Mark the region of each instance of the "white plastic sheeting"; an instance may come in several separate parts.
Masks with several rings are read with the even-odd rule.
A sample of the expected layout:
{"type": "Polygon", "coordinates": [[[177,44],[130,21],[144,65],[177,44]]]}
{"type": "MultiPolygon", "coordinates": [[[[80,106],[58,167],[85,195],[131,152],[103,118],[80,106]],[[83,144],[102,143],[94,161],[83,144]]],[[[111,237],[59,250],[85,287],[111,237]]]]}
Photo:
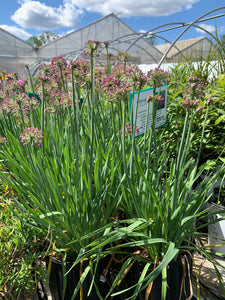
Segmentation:
{"type": "Polygon", "coordinates": [[[21,76],[26,74],[26,70],[25,65],[33,63],[33,62],[37,57],[35,50],[32,46],[3,29],[0,28],[0,69],[5,69],[8,73],[17,72],[21,75],[21,76]]]}
{"type": "Polygon", "coordinates": [[[50,61],[52,57],[58,56],[62,56],[69,60],[73,60],[79,57],[84,57],[83,50],[85,43],[89,40],[97,40],[103,43],[98,60],[99,63],[105,64],[106,58],[106,52],[104,42],[109,42],[109,46],[108,50],[113,56],[117,55],[119,51],[125,51],[130,46],[129,52],[130,56],[130,61],[137,64],[144,63],[156,63],[162,58],[162,53],[152,45],[144,38],[139,39],[136,43],[134,43],[141,35],[137,33],[114,14],[112,13],[90,24],[57,39],[45,45],[38,50],[38,58],[32,67],[32,72],[35,73],[39,65],[46,61],[50,61]]]}

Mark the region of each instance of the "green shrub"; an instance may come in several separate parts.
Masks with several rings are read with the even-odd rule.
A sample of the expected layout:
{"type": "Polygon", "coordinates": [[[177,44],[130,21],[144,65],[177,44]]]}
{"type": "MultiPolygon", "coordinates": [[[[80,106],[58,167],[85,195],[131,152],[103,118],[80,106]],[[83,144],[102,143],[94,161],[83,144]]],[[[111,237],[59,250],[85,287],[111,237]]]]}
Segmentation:
{"type": "Polygon", "coordinates": [[[22,294],[26,299],[34,293],[41,277],[43,277],[44,270],[40,260],[38,259],[41,257],[40,246],[43,247],[42,241],[38,239],[26,224],[27,215],[23,215],[24,223],[21,222],[12,212],[7,205],[9,204],[11,208],[15,206],[12,201],[7,199],[4,201],[0,201],[0,259],[1,263],[0,270],[0,295],[4,295],[4,299],[16,299],[22,294]]]}

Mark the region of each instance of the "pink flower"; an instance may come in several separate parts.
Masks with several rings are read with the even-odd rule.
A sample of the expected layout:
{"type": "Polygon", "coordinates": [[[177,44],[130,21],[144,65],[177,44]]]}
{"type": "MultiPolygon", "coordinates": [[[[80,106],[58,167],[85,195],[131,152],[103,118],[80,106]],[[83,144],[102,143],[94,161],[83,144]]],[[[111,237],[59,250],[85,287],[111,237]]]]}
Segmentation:
{"type": "Polygon", "coordinates": [[[154,70],[150,70],[147,74],[147,81],[150,86],[160,87],[164,84],[168,84],[170,80],[170,74],[167,72],[161,69],[155,68],[154,70]]]}
{"type": "Polygon", "coordinates": [[[24,129],[24,133],[23,131],[20,136],[21,140],[20,142],[24,144],[22,145],[26,145],[31,144],[33,146],[35,144],[39,145],[40,147],[43,142],[44,138],[44,135],[42,131],[37,128],[33,127],[28,127],[24,129]]]}
{"type": "Polygon", "coordinates": [[[187,110],[196,109],[196,112],[201,110],[202,108],[200,105],[200,101],[203,101],[205,97],[205,86],[197,76],[193,76],[195,77],[190,77],[188,80],[188,84],[185,89],[183,95],[183,100],[181,103],[187,110]]]}
{"type": "Polygon", "coordinates": [[[89,40],[84,46],[84,50],[83,50],[86,55],[90,55],[97,51],[100,46],[101,46],[101,42],[99,41],[93,40],[89,40]]]}
{"type": "MultiPolygon", "coordinates": [[[[131,123],[127,123],[125,126],[125,136],[130,136],[134,133],[133,132],[132,128],[131,123]]],[[[135,136],[139,135],[139,131],[136,127],[134,134],[135,132],[135,136]]],[[[121,129],[120,132],[122,133],[121,136],[122,138],[123,136],[123,129],[121,129]]]]}
{"type": "Polygon", "coordinates": [[[1,136],[0,137],[0,146],[2,146],[6,144],[8,142],[6,138],[1,136]]]}

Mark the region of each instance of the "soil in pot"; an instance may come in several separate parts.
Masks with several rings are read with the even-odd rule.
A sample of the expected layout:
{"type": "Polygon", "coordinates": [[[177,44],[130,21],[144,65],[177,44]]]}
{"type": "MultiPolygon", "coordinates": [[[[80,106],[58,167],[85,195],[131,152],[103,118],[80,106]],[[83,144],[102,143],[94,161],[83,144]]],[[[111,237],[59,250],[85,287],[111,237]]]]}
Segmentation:
{"type": "MultiPolygon", "coordinates": [[[[49,286],[50,290],[53,300],[63,300],[63,280],[62,261],[53,257],[52,262],[51,271],[49,281],[49,286]]],[[[106,274],[106,279],[102,274],[107,267],[108,259],[106,258],[99,261],[95,278],[95,283],[96,283],[101,294],[103,298],[106,296],[109,291],[109,287],[108,280],[109,274],[106,274]]],[[[80,264],[78,264],[68,273],[67,278],[67,283],[64,300],[70,300],[77,285],[79,281],[80,277],[80,264]]],[[[88,274],[83,284],[83,300],[88,300],[86,299],[95,300],[100,300],[95,289],[94,284],[89,296],[87,296],[92,280],[91,274],[88,274]]],[[[68,271],[73,266],[73,262],[66,262],[66,270],[68,271]]],[[[88,262],[84,260],[83,265],[83,272],[88,265],[88,262]]],[[[80,293],[79,291],[74,300],[80,300],[80,293]]]]}
{"type": "MultiPolygon", "coordinates": [[[[182,300],[191,299],[192,293],[192,285],[191,281],[193,264],[191,256],[188,254],[180,258],[176,261],[172,262],[168,265],[167,272],[167,300],[182,300]]],[[[138,282],[139,278],[144,267],[144,262],[136,261],[131,268],[124,279],[123,287],[129,287],[133,285],[138,282]]],[[[148,300],[161,300],[162,277],[161,274],[154,280],[151,292],[149,296],[148,300]]],[[[122,294],[115,297],[114,296],[114,300],[124,300],[133,295],[134,289],[122,294]]],[[[145,289],[138,294],[136,300],[145,300],[145,289]]]]}

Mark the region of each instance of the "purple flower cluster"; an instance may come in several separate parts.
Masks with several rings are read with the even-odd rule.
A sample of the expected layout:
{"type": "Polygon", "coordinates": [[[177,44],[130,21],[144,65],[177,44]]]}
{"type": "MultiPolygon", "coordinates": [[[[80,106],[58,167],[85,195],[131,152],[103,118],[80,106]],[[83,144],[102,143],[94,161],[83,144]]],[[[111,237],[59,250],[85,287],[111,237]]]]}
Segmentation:
{"type": "Polygon", "coordinates": [[[198,111],[202,108],[200,105],[200,101],[203,101],[205,97],[205,86],[197,76],[193,76],[195,77],[190,77],[188,80],[188,84],[184,91],[183,96],[183,101],[180,103],[187,109],[192,109],[196,108],[197,112],[198,111]]]}
{"type": "Polygon", "coordinates": [[[20,116],[20,107],[18,103],[13,99],[8,97],[7,96],[1,104],[1,107],[2,111],[6,113],[7,114],[11,114],[16,117],[19,118],[20,116]]]}
{"type": "Polygon", "coordinates": [[[23,130],[25,131],[20,134],[21,141],[20,142],[24,144],[22,145],[26,145],[31,144],[33,146],[35,144],[39,145],[40,147],[43,142],[44,138],[44,135],[42,131],[37,128],[33,127],[28,127],[23,130]]]}
{"type": "Polygon", "coordinates": [[[137,67],[133,67],[128,69],[124,69],[122,65],[117,65],[113,70],[110,75],[109,77],[104,77],[102,81],[102,90],[107,93],[108,100],[111,102],[123,101],[121,100],[127,99],[129,93],[133,90],[139,90],[143,88],[146,84],[146,77],[144,73],[137,67]]]}
{"type": "Polygon", "coordinates": [[[147,78],[145,74],[136,66],[133,67],[126,70],[128,80],[130,80],[131,86],[132,84],[135,90],[140,90],[145,86],[147,82],[147,78]]]}
{"type": "Polygon", "coordinates": [[[147,74],[147,82],[149,86],[161,87],[164,84],[168,84],[170,80],[170,74],[167,72],[161,69],[155,68],[154,70],[150,70],[147,74]]]}
{"type": "Polygon", "coordinates": [[[1,102],[1,107],[4,112],[8,114],[12,114],[14,116],[19,118],[21,115],[21,110],[24,116],[25,115],[29,113],[29,112],[38,108],[40,104],[39,103],[35,97],[31,97],[31,98],[25,93],[21,92],[19,93],[15,92],[11,92],[9,96],[9,98],[6,94],[5,97],[2,103],[1,102]]]}
{"type": "MultiPolygon", "coordinates": [[[[133,132],[131,123],[127,123],[125,126],[125,137],[128,136],[132,136],[133,132]]],[[[135,132],[135,136],[139,135],[139,131],[136,127],[135,132]]],[[[120,130],[121,134],[121,137],[123,137],[123,129],[120,130]]]]}
{"type": "Polygon", "coordinates": [[[70,72],[68,74],[69,79],[71,79],[71,75],[70,75],[73,71],[74,79],[75,83],[82,87],[85,85],[85,80],[84,80],[88,75],[89,77],[90,69],[90,63],[87,61],[83,59],[78,59],[74,61],[71,61],[69,67],[70,72]]]}
{"type": "Polygon", "coordinates": [[[20,92],[24,93],[25,91],[25,85],[27,84],[27,80],[25,79],[23,80],[11,79],[7,81],[6,81],[4,86],[4,90],[5,94],[7,94],[9,97],[12,93],[16,92],[17,93],[22,93],[20,92]]]}
{"type": "Polygon", "coordinates": [[[101,42],[99,41],[93,40],[89,40],[84,46],[84,54],[89,55],[91,55],[98,50],[98,49],[101,45],[101,42]]]}
{"type": "Polygon", "coordinates": [[[61,107],[65,107],[72,106],[72,94],[70,93],[63,93],[58,91],[53,93],[52,93],[51,97],[47,103],[46,102],[46,106],[45,111],[49,113],[53,113],[57,112],[57,110],[61,107]]]}
{"type": "Polygon", "coordinates": [[[116,60],[123,62],[127,62],[129,60],[130,56],[131,55],[127,52],[119,51],[116,57],[116,60]]]}
{"type": "Polygon", "coordinates": [[[0,146],[2,146],[6,144],[8,142],[6,138],[1,136],[0,137],[0,146]]]}
{"type": "Polygon", "coordinates": [[[132,86],[130,82],[127,80],[126,71],[116,68],[111,74],[109,77],[105,77],[102,82],[102,90],[107,93],[108,98],[109,102],[113,102],[122,101],[127,98],[132,86]]]}
{"type": "Polygon", "coordinates": [[[65,70],[67,67],[67,63],[65,58],[61,56],[56,56],[58,57],[54,57],[51,62],[51,67],[53,71],[57,71],[58,69],[63,70],[65,70]]]}
{"type": "Polygon", "coordinates": [[[53,69],[51,65],[52,64],[44,64],[40,67],[39,72],[39,76],[44,79],[45,78],[47,77],[49,80],[50,78],[53,74],[55,70],[55,68],[53,69]]]}

